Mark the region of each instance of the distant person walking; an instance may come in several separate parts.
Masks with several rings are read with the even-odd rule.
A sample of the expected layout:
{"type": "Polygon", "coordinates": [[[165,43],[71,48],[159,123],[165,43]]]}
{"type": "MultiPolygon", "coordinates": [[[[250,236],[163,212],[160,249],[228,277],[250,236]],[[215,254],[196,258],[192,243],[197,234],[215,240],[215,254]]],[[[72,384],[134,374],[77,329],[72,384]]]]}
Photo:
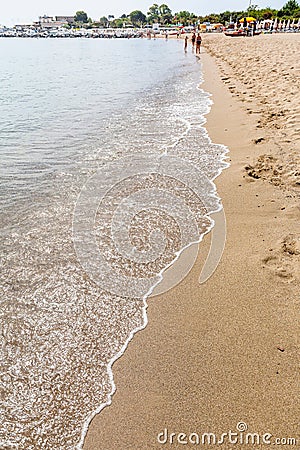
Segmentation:
{"type": "Polygon", "coordinates": [[[188,38],[186,35],[184,43],[184,49],[185,53],[187,53],[188,45],[188,38]]]}
{"type": "Polygon", "coordinates": [[[192,35],[191,42],[192,40],[192,50],[194,50],[196,40],[196,36],[195,31],[192,35]]]}
{"type": "Polygon", "coordinates": [[[201,46],[202,40],[200,33],[199,32],[196,38],[196,54],[200,54],[201,50],[201,46]]]}

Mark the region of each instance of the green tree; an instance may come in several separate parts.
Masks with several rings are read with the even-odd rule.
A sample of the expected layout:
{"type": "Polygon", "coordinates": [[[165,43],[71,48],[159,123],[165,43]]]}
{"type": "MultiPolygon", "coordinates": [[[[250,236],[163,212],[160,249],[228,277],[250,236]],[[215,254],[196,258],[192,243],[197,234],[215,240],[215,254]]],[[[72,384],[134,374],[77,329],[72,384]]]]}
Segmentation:
{"type": "Polygon", "coordinates": [[[149,9],[148,14],[147,12],[148,20],[150,23],[159,22],[160,14],[159,9],[159,5],[157,4],[153,4],[149,9]]]}
{"type": "Polygon", "coordinates": [[[75,15],[75,20],[76,22],[87,23],[88,21],[88,17],[86,12],[82,11],[77,11],[75,15]]]}
{"type": "Polygon", "coordinates": [[[159,12],[159,17],[160,23],[165,24],[171,23],[173,18],[171,9],[165,4],[163,4],[158,7],[159,12]]]}
{"type": "Polygon", "coordinates": [[[248,13],[257,11],[259,9],[258,5],[250,5],[247,9],[247,11],[248,13]]]}
{"type": "Polygon", "coordinates": [[[99,19],[100,26],[104,28],[107,27],[108,22],[108,18],[104,16],[99,19]]]}
{"type": "Polygon", "coordinates": [[[123,28],[124,25],[123,25],[125,21],[125,19],[120,18],[116,18],[118,19],[114,19],[110,24],[110,27],[115,28],[123,28]]]}
{"type": "Polygon", "coordinates": [[[206,22],[210,22],[211,24],[216,23],[218,23],[220,21],[219,18],[220,16],[217,14],[211,13],[206,16],[204,21],[206,22]]]}
{"type": "Polygon", "coordinates": [[[133,25],[141,27],[146,21],[146,16],[143,12],[139,10],[134,10],[136,11],[132,11],[129,15],[129,17],[133,25]]]}
{"type": "Polygon", "coordinates": [[[286,9],[292,11],[299,8],[300,6],[296,0],[289,0],[283,7],[282,9],[286,9]]]}
{"type": "Polygon", "coordinates": [[[297,17],[297,13],[299,12],[300,6],[296,0],[289,0],[278,12],[278,17],[297,17]]]}
{"type": "Polygon", "coordinates": [[[194,23],[195,17],[196,17],[194,14],[187,11],[181,11],[177,13],[176,12],[174,19],[176,22],[177,24],[178,22],[182,23],[182,25],[186,26],[191,24],[194,23]]]}
{"type": "Polygon", "coordinates": [[[219,14],[219,23],[225,24],[225,22],[230,22],[230,19],[232,19],[238,15],[236,12],[235,12],[226,11],[219,14]]]}

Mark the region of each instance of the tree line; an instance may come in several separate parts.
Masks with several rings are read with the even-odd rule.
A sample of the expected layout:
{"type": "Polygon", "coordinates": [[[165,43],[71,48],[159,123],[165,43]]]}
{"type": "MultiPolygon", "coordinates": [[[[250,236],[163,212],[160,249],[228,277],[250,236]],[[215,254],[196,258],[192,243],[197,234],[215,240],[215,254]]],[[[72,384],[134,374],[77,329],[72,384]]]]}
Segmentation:
{"type": "Polygon", "coordinates": [[[173,13],[167,4],[158,5],[156,3],[151,6],[146,14],[139,10],[135,10],[128,14],[124,14],[117,18],[112,15],[104,16],[96,21],[92,21],[84,11],[77,11],[75,15],[75,22],[80,25],[84,25],[88,27],[105,27],[120,28],[128,26],[141,27],[158,23],[164,26],[176,25],[180,24],[184,26],[193,25],[204,22],[219,23],[225,24],[231,21],[235,21],[239,18],[246,16],[252,16],[258,20],[263,20],[279,18],[280,19],[295,19],[300,18],[300,4],[295,0],[288,0],[281,9],[277,10],[269,7],[264,8],[260,8],[256,5],[251,5],[247,10],[239,11],[227,11],[200,16],[188,11],[181,11],[173,13]]]}

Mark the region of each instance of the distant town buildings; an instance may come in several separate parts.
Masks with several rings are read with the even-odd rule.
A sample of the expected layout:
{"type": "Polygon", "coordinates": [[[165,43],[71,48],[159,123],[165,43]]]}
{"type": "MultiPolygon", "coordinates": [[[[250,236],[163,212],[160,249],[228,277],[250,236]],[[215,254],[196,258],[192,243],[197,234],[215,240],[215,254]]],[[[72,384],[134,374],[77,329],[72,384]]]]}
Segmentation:
{"type": "Polygon", "coordinates": [[[56,21],[64,21],[70,24],[76,23],[75,22],[75,16],[55,16],[56,21]]]}
{"type": "Polygon", "coordinates": [[[45,15],[43,16],[39,16],[39,21],[35,23],[50,23],[54,21],[54,17],[53,16],[49,16],[45,15]]]}
{"type": "Polygon", "coordinates": [[[56,28],[76,23],[75,22],[75,17],[73,16],[49,16],[45,15],[43,16],[39,16],[39,20],[35,22],[34,21],[34,25],[43,29],[56,28]]]}

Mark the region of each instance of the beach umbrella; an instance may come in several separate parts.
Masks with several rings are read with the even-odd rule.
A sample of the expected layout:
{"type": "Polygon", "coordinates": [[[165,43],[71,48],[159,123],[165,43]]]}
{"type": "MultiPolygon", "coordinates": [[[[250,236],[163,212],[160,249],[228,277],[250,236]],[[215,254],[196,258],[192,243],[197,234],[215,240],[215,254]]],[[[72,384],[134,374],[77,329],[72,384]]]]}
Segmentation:
{"type": "Polygon", "coordinates": [[[278,21],[277,16],[274,21],[273,28],[276,30],[278,26],[278,21]]]}
{"type": "Polygon", "coordinates": [[[297,24],[297,28],[300,28],[300,17],[297,24]]]}
{"type": "Polygon", "coordinates": [[[248,23],[253,22],[256,20],[255,18],[251,17],[245,17],[247,18],[243,18],[238,22],[243,23],[245,19],[246,19],[246,20],[248,23]]]}
{"type": "Polygon", "coordinates": [[[291,24],[291,28],[294,28],[295,26],[295,20],[294,18],[291,24]]]}
{"type": "Polygon", "coordinates": [[[278,27],[280,29],[282,29],[282,21],[280,20],[278,27]]]}
{"type": "Polygon", "coordinates": [[[285,29],[286,25],[286,23],[284,19],[282,25],[283,31],[285,29]]]}
{"type": "Polygon", "coordinates": [[[290,18],[287,22],[286,28],[289,29],[290,29],[290,18]]]}

